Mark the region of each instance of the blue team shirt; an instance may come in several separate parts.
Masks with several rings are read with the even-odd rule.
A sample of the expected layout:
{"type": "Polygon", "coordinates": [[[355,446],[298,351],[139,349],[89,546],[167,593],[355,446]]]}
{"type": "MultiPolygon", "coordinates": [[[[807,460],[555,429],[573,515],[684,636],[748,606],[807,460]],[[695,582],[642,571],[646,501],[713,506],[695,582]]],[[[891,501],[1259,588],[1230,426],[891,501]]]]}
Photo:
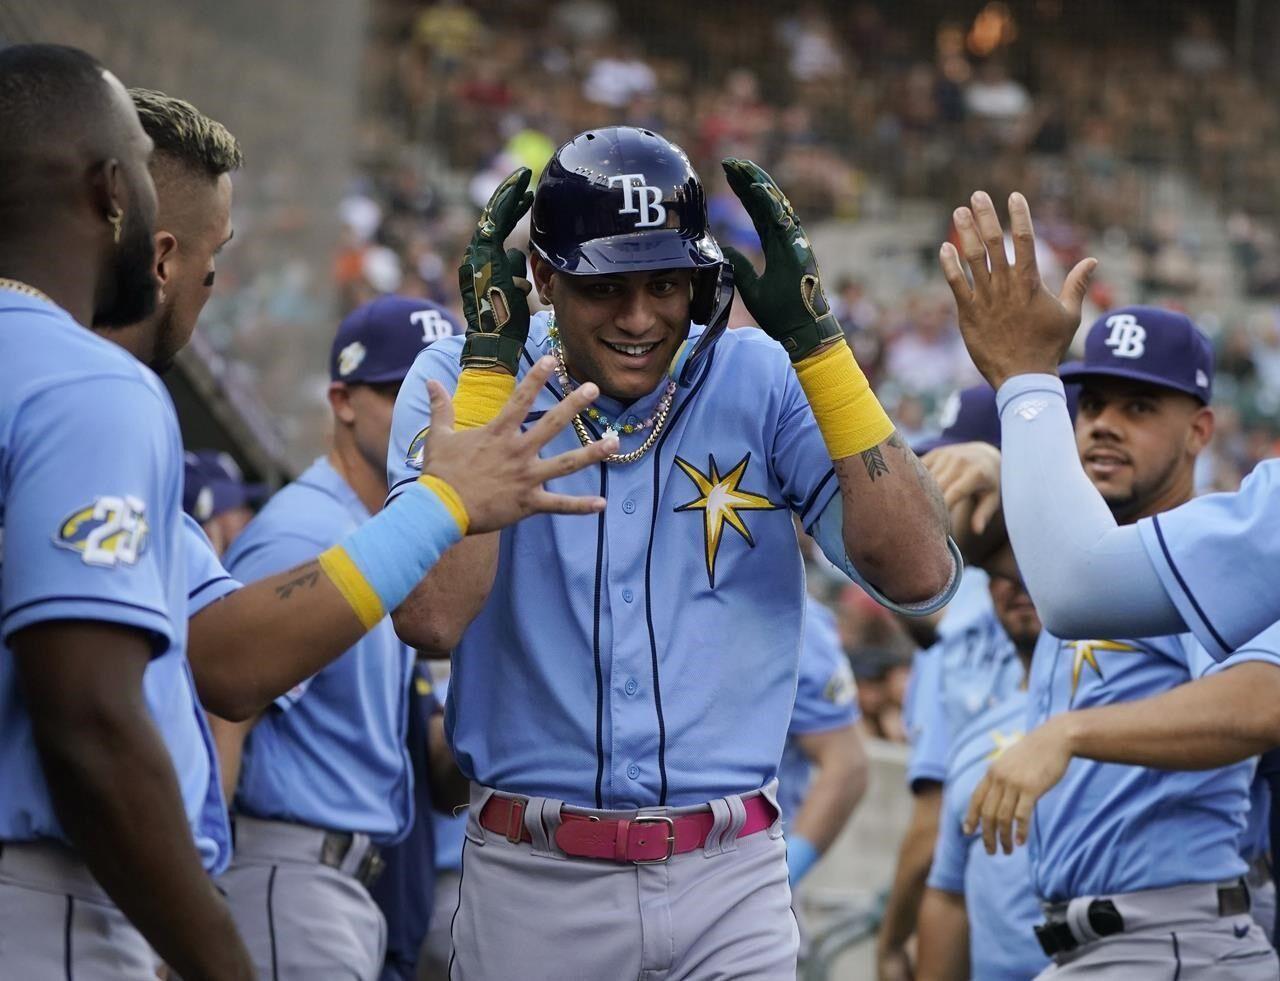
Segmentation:
{"type": "Polygon", "coordinates": [[[1188,628],[1215,659],[1220,660],[1280,619],[1280,575],[1275,574],[1280,557],[1280,459],[1261,461],[1236,492],[1212,494],[1196,498],[1170,511],[1138,521],[1141,540],[1171,600],[1179,610],[1188,628]]]}
{"type": "MultiPolygon", "coordinates": [[[[791,515],[812,528],[839,491],[833,466],[793,369],[780,346],[757,329],[727,331],[673,403],[664,433],[648,455],[629,465],[600,465],[548,483],[558,493],[605,495],[609,507],[599,516],[533,516],[501,532],[498,575],[486,603],[455,649],[446,724],[459,766],[470,779],[502,790],[606,808],[692,804],[761,787],[775,776],[793,706],[803,612],[804,576],[791,515]]],[[[456,388],[462,338],[445,338],[420,354],[397,399],[387,466],[392,493],[419,474],[421,434],[429,422],[426,380],[456,388]]],[[[628,407],[602,398],[599,408],[615,419],[638,421],[653,412],[659,389],[628,407]]],[[[549,351],[546,314],[534,317],[519,373],[549,351]]],[[[529,419],[540,417],[562,397],[554,380],[539,395],[529,419]]],[[[568,426],[542,450],[546,456],[580,447],[568,426]]],[[[623,437],[623,453],[641,444],[644,433],[623,437]]]]}
{"type": "Polygon", "coordinates": [[[1003,700],[1022,685],[1024,669],[992,606],[986,573],[970,567],[965,571],[961,588],[939,624],[937,642],[915,658],[904,717],[912,747],[907,769],[908,786],[916,792],[924,782],[943,783],[955,735],[976,715],[1003,700]]]}
{"type": "Polygon", "coordinates": [[[145,703],[172,759],[186,813],[205,868],[219,873],[229,860],[229,836],[219,795],[211,740],[186,658],[189,577],[202,574],[188,565],[189,528],[183,522],[181,504],[183,452],[173,405],[157,378],[127,352],[78,324],[63,310],[47,302],[0,289],[0,641],[5,648],[0,659],[0,840],[66,839],[54,813],[8,649],[9,638],[23,628],[54,620],[76,619],[112,623],[142,631],[151,638],[155,654],[142,679],[145,703]]]}
{"type": "Polygon", "coordinates": [[[850,664],[839,638],[834,613],[810,596],[807,600],[796,695],[783,756],[778,771],[778,801],[787,833],[806,796],[812,775],[812,765],[799,744],[797,736],[841,729],[853,724],[860,718],[855,681],[850,664]]]}
{"type": "Polygon", "coordinates": [[[1043,920],[1040,904],[1032,888],[1027,850],[1020,848],[1009,854],[987,855],[980,834],[964,835],[963,823],[970,799],[992,760],[1024,734],[1028,702],[1025,692],[1015,690],[997,704],[977,714],[956,736],[946,776],[940,826],[928,883],[931,888],[963,896],[969,912],[971,974],[982,981],[1024,981],[1037,975],[1049,964],[1034,935],[1034,927],[1043,920]]]}
{"type": "MultiPolygon", "coordinates": [[[[1246,871],[1240,851],[1256,760],[1218,769],[1176,772],[1074,759],[1062,780],[1036,804],[1028,847],[1037,894],[1050,901],[1229,879],[1246,871]]],[[[1029,684],[1029,728],[1062,711],[1140,700],[1169,690],[1178,685],[1247,660],[1262,660],[1280,664],[1275,647],[1242,652],[1221,666],[1188,634],[1144,639],[1063,641],[1047,633],[1042,633],[1033,661],[1029,684]]]]}
{"type": "MultiPolygon", "coordinates": [[[[235,807],[246,814],[340,831],[367,833],[380,843],[394,843],[408,831],[412,817],[412,775],[405,741],[410,677],[415,656],[398,638],[388,616],[339,658],[283,696],[256,722],[246,741],[235,807]]],[[[356,529],[370,515],[357,496],[325,458],[318,459],[294,482],[275,495],[236,540],[226,557],[228,569],[245,582],[273,575],[312,559],[356,529]]]]}

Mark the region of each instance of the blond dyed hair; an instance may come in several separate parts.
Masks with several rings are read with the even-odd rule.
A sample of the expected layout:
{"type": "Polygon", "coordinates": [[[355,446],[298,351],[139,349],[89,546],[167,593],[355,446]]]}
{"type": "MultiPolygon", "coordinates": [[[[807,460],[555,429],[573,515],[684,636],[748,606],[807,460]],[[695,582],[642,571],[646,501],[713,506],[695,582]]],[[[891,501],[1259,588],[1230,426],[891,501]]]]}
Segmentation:
{"type": "Polygon", "coordinates": [[[157,154],[165,156],[192,171],[215,179],[242,166],[243,155],[237,140],[223,124],[204,115],[190,103],[154,90],[132,87],[129,92],[144,129],[154,142],[157,154]]]}

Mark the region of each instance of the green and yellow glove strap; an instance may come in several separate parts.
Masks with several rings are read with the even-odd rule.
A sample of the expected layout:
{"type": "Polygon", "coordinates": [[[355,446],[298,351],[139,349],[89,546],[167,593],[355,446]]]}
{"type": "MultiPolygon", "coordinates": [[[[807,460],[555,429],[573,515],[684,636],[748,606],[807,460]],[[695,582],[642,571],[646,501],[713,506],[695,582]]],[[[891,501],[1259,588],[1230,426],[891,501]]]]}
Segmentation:
{"type": "Polygon", "coordinates": [[[877,399],[846,341],[842,337],[794,365],[800,383],[808,398],[820,431],[833,461],[855,455],[881,443],[893,433],[895,426],[877,399]]]}
{"type": "Polygon", "coordinates": [[[449,547],[465,536],[470,519],[455,489],[439,477],[425,475],[406,487],[396,498],[343,541],[319,555],[320,567],[343,595],[367,631],[373,628],[392,610],[399,606],[449,547]]]}
{"type": "Polygon", "coordinates": [[[504,371],[492,371],[475,368],[463,368],[453,398],[455,416],[454,429],[459,430],[478,428],[487,424],[497,416],[515,389],[516,381],[514,376],[504,371]]]}

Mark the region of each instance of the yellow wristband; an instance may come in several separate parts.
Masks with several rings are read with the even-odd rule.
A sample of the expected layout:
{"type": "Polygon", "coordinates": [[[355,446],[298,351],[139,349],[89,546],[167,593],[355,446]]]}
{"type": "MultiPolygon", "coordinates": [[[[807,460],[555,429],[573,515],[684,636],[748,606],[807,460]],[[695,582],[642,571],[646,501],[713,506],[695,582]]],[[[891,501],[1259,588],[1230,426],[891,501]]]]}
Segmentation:
{"type": "Polygon", "coordinates": [[[818,426],[833,461],[855,455],[881,443],[893,433],[895,427],[878,401],[846,341],[841,339],[836,343],[825,347],[794,366],[800,383],[808,398],[818,426]]]}
{"type": "Polygon", "coordinates": [[[349,604],[366,630],[372,630],[386,615],[381,599],[344,548],[340,545],[335,545],[319,555],[318,560],[320,566],[349,604]]]}
{"type": "Polygon", "coordinates": [[[456,430],[478,428],[485,425],[496,417],[516,387],[516,379],[504,371],[490,371],[474,369],[463,369],[453,397],[456,430]]]}
{"type": "Polygon", "coordinates": [[[441,502],[456,522],[462,535],[466,536],[469,525],[469,515],[457,491],[447,482],[441,478],[433,475],[424,475],[418,479],[424,485],[431,490],[440,498],[441,502]]]}

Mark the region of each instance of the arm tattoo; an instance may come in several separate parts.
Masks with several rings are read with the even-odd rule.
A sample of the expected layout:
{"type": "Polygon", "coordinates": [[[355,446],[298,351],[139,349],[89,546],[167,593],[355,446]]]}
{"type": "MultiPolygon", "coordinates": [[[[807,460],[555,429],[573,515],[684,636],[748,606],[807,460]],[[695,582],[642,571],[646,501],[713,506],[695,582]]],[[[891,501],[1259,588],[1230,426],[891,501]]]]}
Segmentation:
{"type": "Polygon", "coordinates": [[[919,459],[899,433],[895,430],[886,440],[886,444],[899,450],[910,460],[918,481],[925,489],[935,514],[943,521],[945,528],[947,512],[943,496],[935,481],[919,459]]]}
{"type": "Polygon", "coordinates": [[[276,594],[282,600],[287,600],[298,590],[314,587],[318,581],[319,575],[318,563],[314,561],[298,568],[294,577],[283,584],[275,587],[276,594]]]}
{"type": "Polygon", "coordinates": [[[870,479],[873,483],[880,475],[889,473],[889,468],[879,447],[875,446],[859,453],[870,479]]]}

